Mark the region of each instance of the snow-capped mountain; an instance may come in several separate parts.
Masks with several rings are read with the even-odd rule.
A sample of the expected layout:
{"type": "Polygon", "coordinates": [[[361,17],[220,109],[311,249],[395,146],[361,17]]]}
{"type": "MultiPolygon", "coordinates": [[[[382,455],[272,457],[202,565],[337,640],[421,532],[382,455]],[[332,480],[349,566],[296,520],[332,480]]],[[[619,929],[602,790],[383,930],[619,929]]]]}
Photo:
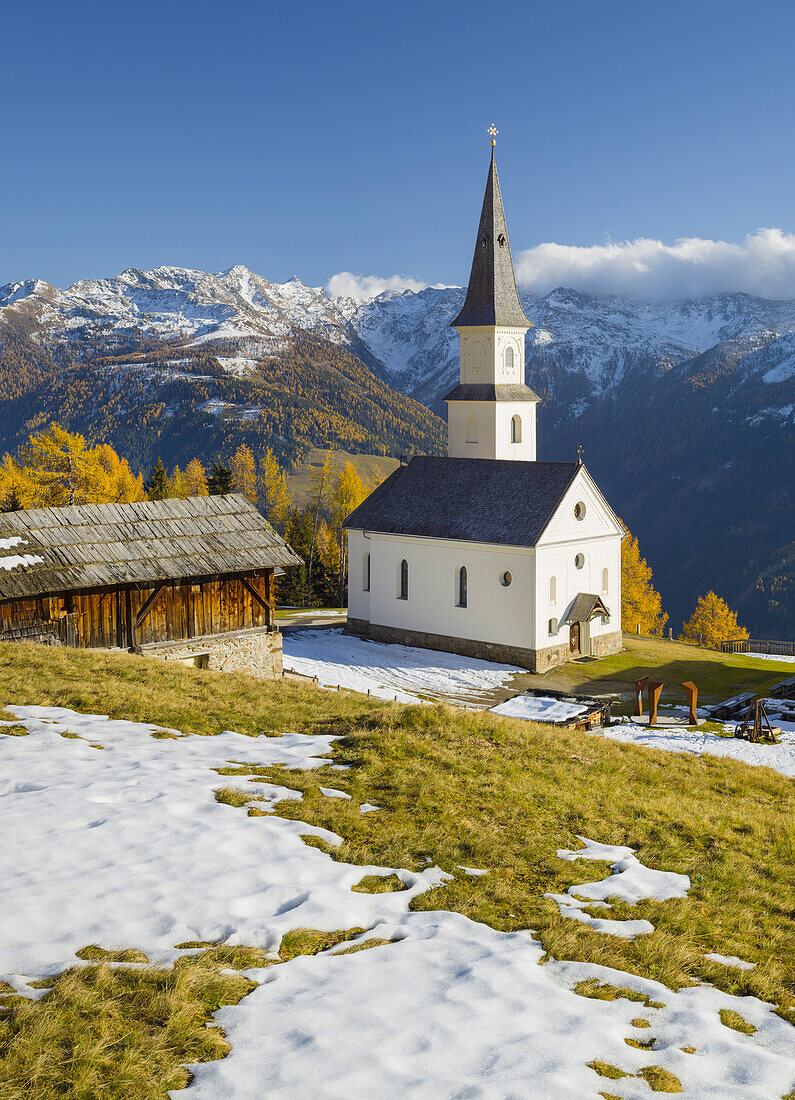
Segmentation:
{"type": "MultiPolygon", "coordinates": [[[[384,293],[368,299],[336,298],[295,278],[279,285],[239,265],[217,274],[172,267],[125,271],[114,278],[82,280],[63,291],[36,279],[0,287],[0,365],[5,361],[4,393],[21,405],[6,409],[6,424],[27,426],[57,399],[59,410],[79,403],[81,430],[115,440],[143,465],[157,447],[181,461],[184,433],[217,455],[227,450],[234,432],[255,431],[289,462],[306,446],[331,443],[374,453],[443,449],[443,428],[415,400],[444,416],[443,396],[458,379],[458,336],[449,325],[463,302],[460,287],[384,293]],[[38,384],[20,340],[50,361],[38,384]],[[117,427],[120,417],[128,420],[127,436],[117,427]]],[[[672,612],[682,616],[705,583],[742,597],[756,588],[745,567],[753,559],[760,574],[788,556],[795,519],[792,443],[795,420],[795,302],[775,302],[736,292],[680,302],[644,302],[622,297],[597,297],[559,287],[542,297],[521,295],[532,326],[527,335],[527,382],[543,398],[538,420],[540,458],[572,458],[581,442],[589,464],[648,554],[672,612]]],[[[777,575],[787,593],[764,593],[774,633],[795,633],[795,581],[785,569],[777,575]]],[[[17,437],[8,427],[0,443],[10,447],[17,437]]]]}

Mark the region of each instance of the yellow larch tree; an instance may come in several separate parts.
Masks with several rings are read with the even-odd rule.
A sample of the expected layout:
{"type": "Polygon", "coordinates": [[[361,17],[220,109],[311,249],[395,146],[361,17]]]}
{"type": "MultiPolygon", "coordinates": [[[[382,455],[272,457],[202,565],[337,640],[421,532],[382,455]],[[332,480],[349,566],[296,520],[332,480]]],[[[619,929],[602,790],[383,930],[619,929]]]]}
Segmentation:
{"type": "Polygon", "coordinates": [[[49,428],[34,433],[26,444],[19,449],[17,463],[31,485],[31,497],[28,507],[54,507],[73,504],[95,503],[107,499],[107,477],[94,447],[90,450],[83,435],[70,433],[53,422],[49,428]]]}
{"type": "Polygon", "coordinates": [[[142,501],[145,497],[142,474],[134,475],[127,460],[120,457],[109,444],[99,444],[93,449],[106,480],[106,500],[117,503],[142,501]]]}
{"type": "Polygon", "coordinates": [[[278,530],[283,531],[290,513],[294,506],[292,497],[287,487],[285,472],[279,465],[271,450],[266,449],[261,460],[258,480],[263,513],[268,521],[278,530]]]}
{"type": "Polygon", "coordinates": [[[232,473],[234,492],[243,494],[255,507],[258,502],[257,470],[253,453],[244,442],[237,449],[230,462],[230,468],[232,473]]]}
{"type": "Polygon", "coordinates": [[[635,632],[639,624],[641,634],[661,636],[668,619],[668,614],[662,611],[661,596],[652,584],[652,571],[645,559],[641,556],[637,539],[625,528],[626,534],[622,544],[621,558],[622,578],[622,590],[621,613],[623,630],[635,632]]]}
{"type": "Polygon", "coordinates": [[[748,631],[739,625],[737,613],[731,610],[725,601],[711,590],[704,596],[699,597],[690,619],[684,624],[680,640],[717,648],[721,642],[728,640],[747,640],[749,636],[748,631]]]}
{"type": "Polygon", "coordinates": [[[208,486],[206,473],[202,464],[198,458],[193,458],[186,467],[185,472],[185,479],[188,496],[204,496],[208,495],[208,486]]]}

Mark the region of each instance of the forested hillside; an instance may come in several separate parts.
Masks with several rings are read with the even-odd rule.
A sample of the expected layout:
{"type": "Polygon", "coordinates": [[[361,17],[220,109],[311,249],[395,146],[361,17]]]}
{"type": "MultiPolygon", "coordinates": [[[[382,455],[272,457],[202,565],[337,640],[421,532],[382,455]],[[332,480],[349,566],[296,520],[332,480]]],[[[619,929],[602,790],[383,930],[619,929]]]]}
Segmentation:
{"type": "Polygon", "coordinates": [[[349,349],[301,333],[276,353],[240,359],[223,340],[196,348],[140,336],[130,337],[108,355],[102,344],[59,345],[46,351],[17,323],[0,329],[0,448],[11,451],[35,429],[54,420],[94,441],[108,441],[138,469],[149,470],[158,455],[168,464],[185,462],[196,455],[208,464],[218,457],[226,459],[244,442],[257,452],[269,446],[283,465],[297,465],[312,447],[326,447],[394,456],[442,452],[445,444],[445,424],[423,406],[380,381],[349,349]]]}

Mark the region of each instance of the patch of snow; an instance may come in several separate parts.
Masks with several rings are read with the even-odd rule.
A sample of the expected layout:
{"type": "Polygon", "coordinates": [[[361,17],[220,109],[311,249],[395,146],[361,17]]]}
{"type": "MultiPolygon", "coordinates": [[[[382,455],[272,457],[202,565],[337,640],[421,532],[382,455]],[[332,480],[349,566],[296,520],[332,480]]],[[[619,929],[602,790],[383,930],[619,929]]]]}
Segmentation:
{"type": "MultiPolygon", "coordinates": [[[[309,834],[339,845],[336,834],[293,820],[257,815],[215,801],[213,790],[230,782],[256,796],[282,790],[241,775],[229,780],[216,772],[231,761],[292,769],[325,767],[332,736],[295,734],[253,738],[226,731],[214,737],[152,738],[159,727],[47,707],[10,707],[30,736],[0,739],[0,792],[5,837],[25,838],[23,858],[17,845],[0,846],[4,902],[0,910],[0,975],[29,996],[42,995],[24,983],[78,963],[73,952],[92,942],[107,948],[139,947],[154,963],[180,957],[176,942],[211,939],[274,950],[287,930],[304,926],[329,931],[358,925],[368,929],[356,944],[379,938],[393,943],[346,955],[341,948],[247,973],[259,985],[247,998],[214,1014],[233,1047],[227,1058],[190,1067],[194,1082],[171,1096],[194,1100],[267,1096],[276,1100],[305,1096],[528,1096],[553,1096],[558,1100],[595,1100],[606,1086],[586,1063],[597,1058],[634,1073],[650,1062],[649,1052],[626,1046],[639,1005],[624,999],[609,1002],[580,997],[573,988],[587,978],[635,989],[665,1007],[645,1010],[656,1040],[653,1061],[680,1077],[685,1095],[754,1100],[787,1092],[795,1072],[795,1031],[764,1002],[700,986],[674,992],[659,983],[593,964],[542,960],[545,950],[527,929],[505,934],[453,912],[412,912],[411,899],[450,878],[436,866],[419,872],[341,863],[300,839],[309,834]],[[384,895],[352,891],[365,874],[397,874],[406,889],[384,895]],[[752,1036],[741,1035],[719,1022],[721,1008],[735,1010],[759,1030],[752,1036]],[[64,739],[67,731],[104,745],[97,753],[86,740],[64,739]],[[686,1045],[696,1046],[698,1057],[682,1054],[686,1045]]],[[[649,1088],[625,1078],[618,1087],[625,1098],[641,1097],[649,1088]]]]}
{"type": "Polygon", "coordinates": [[[488,869],[477,869],[468,867],[461,865],[457,865],[458,869],[462,870],[467,875],[476,877],[488,874],[488,869]]]}
{"type": "Polygon", "coordinates": [[[744,653],[744,656],[751,657],[758,659],[784,663],[795,663],[795,655],[781,655],[752,652],[744,653]]]}
{"type": "Polygon", "coordinates": [[[7,550],[19,545],[23,540],[21,536],[11,536],[9,537],[0,539],[0,550],[7,550]]]}
{"type": "Polygon", "coordinates": [[[547,893],[543,896],[549,898],[557,903],[562,917],[579,920],[598,932],[632,940],[639,935],[651,934],[655,928],[649,921],[642,919],[630,920],[603,918],[597,918],[583,911],[587,908],[611,908],[607,903],[582,901],[565,894],[547,893]]]}
{"type": "Polygon", "coordinates": [[[494,713],[533,721],[548,722],[556,722],[568,720],[589,709],[586,705],[570,702],[552,697],[528,695],[518,695],[490,709],[494,713]]]}
{"type": "Polygon", "coordinates": [[[725,956],[715,953],[707,953],[704,957],[710,960],[724,965],[728,967],[745,970],[749,970],[754,968],[755,964],[741,959],[736,956],[725,956]]]}
{"type": "Polygon", "coordinates": [[[360,805],[360,813],[377,812],[382,807],[366,802],[360,805]]]}
{"type": "Polygon", "coordinates": [[[608,1085],[628,1100],[641,1100],[650,1094],[646,1082],[628,1079],[607,1082],[587,1066],[598,1059],[635,1074],[651,1062],[678,1076],[686,1097],[751,1100],[783,1095],[791,1086],[794,1066],[793,1028],[757,998],[730,996],[706,985],[672,991],[659,983],[593,964],[552,961],[542,965],[543,947],[528,931],[501,933],[455,913],[417,912],[398,923],[385,922],[362,938],[400,938],[397,942],[348,955],[329,951],[248,975],[263,983],[237,1005],[214,1013],[233,1049],[227,1058],[188,1067],[195,1076],[189,1090],[171,1092],[173,1100],[216,1100],[220,1098],[371,1097],[399,1100],[409,1097],[554,1098],[558,1100],[597,1100],[608,1085]],[[588,979],[634,989],[664,1007],[649,1010],[626,998],[605,1002],[578,996],[573,987],[588,979]],[[638,1034],[631,1021],[641,1013],[652,1022],[655,1052],[629,1047],[624,1040],[638,1034]],[[721,1024],[719,1010],[735,1010],[760,1030],[749,1038],[721,1024]],[[695,1046],[698,1056],[684,1054],[682,1046],[695,1046]]]}
{"type": "Polygon", "coordinates": [[[625,846],[604,844],[579,836],[585,847],[578,850],[559,850],[557,854],[562,859],[570,861],[589,859],[611,862],[611,875],[607,879],[571,886],[566,894],[544,894],[557,903],[562,916],[579,920],[597,931],[629,939],[641,934],[649,934],[654,931],[653,925],[645,920],[617,920],[595,917],[583,911],[587,908],[611,908],[606,899],[615,898],[632,905],[643,899],[664,900],[686,896],[690,886],[690,878],[685,875],[651,869],[643,865],[634,854],[634,849],[625,846]]]}
{"type": "Polygon", "coordinates": [[[319,789],[322,794],[327,797],[347,800],[351,800],[351,795],[333,788],[328,788],[320,786],[319,789]]]}
{"type": "MultiPolygon", "coordinates": [[[[652,729],[629,722],[611,725],[604,728],[604,736],[625,743],[632,743],[669,751],[711,755],[730,758],[753,766],[767,766],[786,776],[795,778],[795,722],[788,723],[776,717],[774,724],[783,730],[778,743],[754,743],[728,736],[681,727],[661,729],[652,729]]],[[[732,732],[736,723],[727,723],[724,728],[732,732]]],[[[767,710],[772,723],[773,714],[767,710]]],[[[765,701],[777,704],[780,700],[765,701]]]]}
{"type": "Polygon", "coordinates": [[[292,631],[284,635],[284,667],[308,676],[317,676],[321,684],[333,687],[339,686],[386,699],[397,699],[402,702],[419,702],[421,696],[439,699],[448,698],[470,702],[508,681],[513,674],[524,671],[515,666],[503,665],[449,653],[363,640],[334,629],[292,631]]]}
{"type": "Polygon", "coordinates": [[[24,860],[17,843],[0,846],[0,877],[5,895],[0,911],[0,978],[19,983],[26,975],[47,976],[79,963],[74,953],[93,942],[109,949],[136,946],[154,962],[178,958],[177,943],[198,940],[256,944],[268,950],[277,949],[283,933],[298,926],[330,931],[354,926],[367,927],[407,913],[410,898],[444,882],[444,873],[432,866],[421,872],[343,864],[303,842],[302,836],[314,835],[336,846],[341,839],[328,830],[271,816],[248,817],[244,810],[215,801],[213,790],[229,785],[272,803],[285,797],[285,789],[245,776],[224,777],[215,772],[230,761],[291,769],[325,767],[333,736],[293,734],[254,738],[227,731],[212,737],[153,738],[156,726],[78,713],[62,707],[8,706],[30,736],[0,738],[0,799],[5,837],[24,838],[24,860]],[[406,890],[379,896],[350,891],[364,874],[399,872],[406,890]],[[88,742],[101,744],[105,751],[97,752],[88,742]]]}
{"type": "Polygon", "coordinates": [[[690,877],[678,873],[655,870],[644,866],[634,854],[634,849],[623,846],[606,845],[578,836],[586,847],[579,850],[559,850],[557,854],[561,859],[575,861],[582,859],[611,861],[611,876],[604,880],[571,887],[569,893],[593,900],[619,899],[630,904],[646,899],[661,901],[687,896],[690,885],[690,877]]]}
{"type": "Polygon", "coordinates": [[[24,555],[11,555],[0,557],[0,568],[6,570],[10,570],[17,567],[27,567],[36,564],[43,563],[44,558],[39,555],[29,554],[24,555]]]}

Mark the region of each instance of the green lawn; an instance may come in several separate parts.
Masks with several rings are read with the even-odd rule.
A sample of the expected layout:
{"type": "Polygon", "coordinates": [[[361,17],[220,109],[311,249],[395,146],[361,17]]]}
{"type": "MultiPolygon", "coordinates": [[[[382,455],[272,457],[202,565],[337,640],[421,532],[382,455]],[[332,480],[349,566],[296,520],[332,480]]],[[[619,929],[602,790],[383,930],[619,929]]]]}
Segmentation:
{"type": "MultiPolygon", "coordinates": [[[[347,771],[284,772],[267,768],[262,774],[304,792],[303,803],[282,803],[281,814],[330,828],[346,839],[333,856],[354,863],[423,869],[430,860],[455,875],[454,882],[416,898],[415,907],[452,909],[501,929],[533,928],[551,956],[605,964],[677,987],[703,979],[736,994],[753,994],[778,1005],[780,1013],[795,1022],[792,868],[795,863],[794,782],[770,770],[714,758],[664,753],[581,733],[442,706],[402,706],[288,681],[270,682],[139,658],[0,644],[0,702],[54,704],[160,724],[208,736],[228,727],[252,735],[290,730],[337,734],[333,760],[354,765],[347,771]],[[692,886],[687,898],[616,907],[611,915],[648,918],[657,930],[634,941],[619,940],[560,917],[557,906],[542,895],[607,874],[607,865],[563,862],[555,851],[578,846],[577,833],[607,843],[632,845],[647,866],[689,874],[692,886]],[[756,964],[754,970],[736,971],[704,959],[707,952],[738,956],[756,964]],[[322,797],[319,785],[343,789],[352,801],[322,797]],[[476,879],[459,872],[458,864],[490,870],[476,879]],[[382,807],[379,813],[359,813],[364,800],[382,807]]],[[[111,1039],[101,1041],[104,1074],[126,1073],[127,1084],[101,1093],[112,1097],[160,1096],[166,1080],[174,1081],[184,1050],[213,1052],[220,1043],[202,1027],[211,1007],[244,994],[241,983],[222,984],[218,959],[210,975],[193,974],[182,1020],[179,989],[142,970],[117,986],[93,967],[78,989],[70,978],[36,1005],[10,1005],[0,1016],[0,1096],[96,1096],[67,1087],[13,1092],[1,1066],[13,1064],[17,1083],[36,1067],[62,1083],[71,1082],[81,1034],[88,1045],[100,1019],[113,1022],[111,1039]],[[141,1060],[147,1087],[130,1086],[130,1061],[141,1060]],[[152,1084],[146,1043],[156,1038],[157,1087],[152,1084]],[[164,1027],[178,1033],[170,1045],[164,1027]],[[89,1008],[66,1011],[72,1001],[89,1008]]],[[[681,649],[693,656],[682,679],[691,677],[694,656],[716,690],[736,667],[739,681],[723,692],[768,684],[782,675],[772,664],[641,640],[604,664],[598,675],[612,685],[667,653],[670,668],[678,668],[681,649]]],[[[218,776],[219,798],[252,813],[235,794],[235,766],[218,776]]]]}
{"type": "Polygon", "coordinates": [[[594,692],[600,694],[634,692],[634,681],[646,675],[666,684],[665,695],[676,694],[683,696],[681,683],[690,679],[698,686],[700,699],[718,700],[746,691],[763,694],[772,685],[795,674],[795,664],[755,659],[742,654],[728,654],[677,642],[624,634],[622,652],[595,660],[587,659],[566,664],[543,675],[527,675],[527,686],[544,686],[586,694],[594,692]]]}

